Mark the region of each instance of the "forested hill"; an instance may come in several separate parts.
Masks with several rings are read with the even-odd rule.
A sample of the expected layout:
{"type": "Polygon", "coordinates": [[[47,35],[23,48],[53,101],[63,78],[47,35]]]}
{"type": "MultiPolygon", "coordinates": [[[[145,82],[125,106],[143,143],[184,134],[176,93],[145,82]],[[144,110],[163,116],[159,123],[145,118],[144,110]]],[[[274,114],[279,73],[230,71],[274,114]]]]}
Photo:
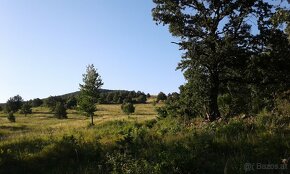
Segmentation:
{"type": "MultiPolygon", "coordinates": [[[[58,97],[64,98],[68,98],[74,96],[78,96],[80,92],[81,91],[75,91],[77,92],[73,92],[61,95],[58,95],[58,97]]],[[[116,90],[104,89],[100,89],[100,93],[104,93],[115,92],[129,92],[131,91],[125,90],[116,90]]],[[[46,99],[45,97],[44,99],[46,99]]]]}
{"type": "MultiPolygon", "coordinates": [[[[138,92],[126,90],[116,90],[104,89],[100,89],[100,96],[101,103],[120,103],[124,100],[129,98],[131,100],[135,98],[137,100],[134,102],[138,103],[142,103],[146,102],[146,97],[144,97],[149,95],[147,93],[147,95],[143,92],[138,91],[138,92]]],[[[76,97],[79,95],[80,91],[75,91],[77,92],[73,92],[61,95],[53,96],[54,97],[61,98],[65,100],[76,97]]],[[[52,96],[48,96],[48,97],[40,99],[41,100],[44,102],[46,100],[52,96]]],[[[6,104],[4,103],[0,103],[0,106],[4,106],[6,104]]],[[[32,101],[36,99],[31,99],[28,101],[32,101]]]]}

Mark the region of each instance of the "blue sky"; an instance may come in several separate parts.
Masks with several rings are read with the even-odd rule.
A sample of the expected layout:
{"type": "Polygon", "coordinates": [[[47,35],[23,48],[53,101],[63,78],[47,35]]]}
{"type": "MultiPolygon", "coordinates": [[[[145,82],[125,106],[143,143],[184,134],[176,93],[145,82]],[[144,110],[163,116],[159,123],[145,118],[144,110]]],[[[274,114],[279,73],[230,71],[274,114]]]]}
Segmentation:
{"type": "Polygon", "coordinates": [[[176,39],[171,36],[167,27],[156,26],[151,16],[151,10],[154,6],[150,0],[139,1],[133,0],[120,1],[114,0],[0,0],[0,78],[1,82],[0,89],[0,102],[6,102],[9,97],[19,94],[26,100],[38,97],[40,98],[77,91],[82,80],[82,76],[88,64],[94,64],[101,75],[104,82],[103,88],[112,89],[140,90],[149,93],[156,94],[161,91],[168,93],[178,91],[178,87],[185,82],[180,71],[174,71],[180,59],[181,53],[176,45],[170,43],[176,39]]]}

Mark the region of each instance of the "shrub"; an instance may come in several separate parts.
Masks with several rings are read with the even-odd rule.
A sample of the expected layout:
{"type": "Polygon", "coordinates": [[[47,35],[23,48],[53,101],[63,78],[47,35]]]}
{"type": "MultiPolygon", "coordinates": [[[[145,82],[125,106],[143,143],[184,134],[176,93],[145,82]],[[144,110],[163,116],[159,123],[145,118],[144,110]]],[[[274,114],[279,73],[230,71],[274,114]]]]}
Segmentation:
{"type": "Polygon", "coordinates": [[[62,119],[67,118],[67,114],[66,109],[63,103],[61,102],[57,102],[55,108],[55,116],[60,119],[62,119]]]}
{"type": "Polygon", "coordinates": [[[25,114],[25,117],[27,114],[31,114],[32,112],[31,106],[27,101],[26,103],[22,105],[20,112],[21,114],[25,114]]]}
{"type": "Polygon", "coordinates": [[[135,112],[135,108],[133,104],[131,103],[123,103],[121,106],[122,111],[128,115],[129,115],[135,112]]]}
{"type": "Polygon", "coordinates": [[[131,155],[124,154],[120,153],[115,153],[113,154],[107,154],[106,159],[108,168],[109,168],[110,173],[161,173],[160,169],[147,161],[148,160],[142,159],[136,159],[131,155]]]}
{"type": "Polygon", "coordinates": [[[151,129],[157,122],[157,120],[155,119],[151,120],[146,120],[144,124],[145,124],[145,126],[151,129]]]}
{"type": "Polygon", "coordinates": [[[13,116],[13,112],[9,112],[8,117],[7,117],[10,122],[15,122],[16,120],[14,114],[13,116]]]}

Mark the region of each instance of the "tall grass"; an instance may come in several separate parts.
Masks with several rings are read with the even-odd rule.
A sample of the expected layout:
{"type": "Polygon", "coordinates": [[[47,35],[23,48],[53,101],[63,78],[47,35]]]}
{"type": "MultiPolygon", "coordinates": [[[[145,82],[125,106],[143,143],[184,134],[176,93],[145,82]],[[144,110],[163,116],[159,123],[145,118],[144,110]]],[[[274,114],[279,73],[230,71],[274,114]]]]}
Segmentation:
{"type": "Polygon", "coordinates": [[[275,169],[271,170],[253,168],[253,171],[244,170],[245,164],[282,164],[281,160],[290,158],[289,114],[283,109],[276,113],[264,111],[256,116],[243,119],[238,117],[215,122],[205,122],[199,118],[191,120],[186,124],[181,120],[169,117],[157,121],[154,107],[150,104],[136,105],[136,113],[130,119],[120,111],[120,105],[101,105],[96,115],[96,125],[92,127],[87,125],[89,121],[86,117],[79,115],[75,110],[68,110],[68,120],[58,120],[52,117],[45,108],[34,108],[35,114],[25,117],[16,114],[16,124],[5,121],[1,116],[0,135],[1,139],[0,146],[0,173],[230,173],[276,173],[286,173],[290,170],[275,169]]]}

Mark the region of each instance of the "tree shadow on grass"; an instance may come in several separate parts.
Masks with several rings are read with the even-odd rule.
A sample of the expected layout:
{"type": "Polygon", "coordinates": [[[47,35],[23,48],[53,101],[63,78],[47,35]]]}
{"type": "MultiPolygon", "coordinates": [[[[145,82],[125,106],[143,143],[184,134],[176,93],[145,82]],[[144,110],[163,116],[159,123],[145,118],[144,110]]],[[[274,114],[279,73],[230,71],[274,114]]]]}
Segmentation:
{"type": "Polygon", "coordinates": [[[51,112],[47,112],[39,111],[34,111],[33,114],[51,114],[51,112]]]}
{"type": "Polygon", "coordinates": [[[28,130],[29,128],[27,126],[23,125],[21,126],[0,126],[0,129],[3,129],[13,131],[19,131],[28,130]]]}

